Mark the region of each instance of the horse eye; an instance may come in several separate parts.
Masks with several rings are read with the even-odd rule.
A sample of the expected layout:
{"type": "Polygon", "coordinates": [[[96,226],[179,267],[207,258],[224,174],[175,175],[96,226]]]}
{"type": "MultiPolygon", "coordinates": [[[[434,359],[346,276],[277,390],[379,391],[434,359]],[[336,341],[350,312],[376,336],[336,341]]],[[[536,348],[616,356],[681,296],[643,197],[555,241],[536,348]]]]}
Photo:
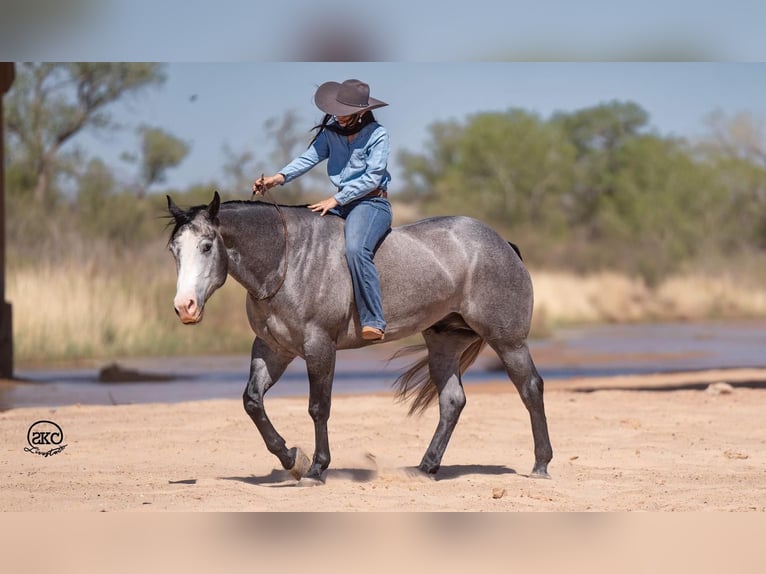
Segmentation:
{"type": "Polygon", "coordinates": [[[211,251],[212,247],[212,243],[208,242],[207,242],[203,244],[202,243],[201,249],[202,253],[208,253],[211,251]]]}

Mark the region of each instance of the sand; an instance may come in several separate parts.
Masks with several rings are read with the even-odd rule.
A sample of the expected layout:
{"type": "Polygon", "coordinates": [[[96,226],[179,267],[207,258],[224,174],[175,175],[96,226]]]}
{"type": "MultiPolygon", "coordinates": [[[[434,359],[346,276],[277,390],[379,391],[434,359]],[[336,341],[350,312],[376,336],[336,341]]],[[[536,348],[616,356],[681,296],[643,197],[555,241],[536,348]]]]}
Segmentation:
{"type": "MultiPolygon", "coordinates": [[[[420,417],[407,417],[407,408],[388,394],[334,397],[330,427],[332,462],[323,486],[299,488],[267,450],[239,400],[212,400],[186,403],[15,409],[0,413],[0,510],[7,511],[336,511],[759,511],[766,511],[766,370],[735,370],[644,376],[569,380],[548,386],[545,399],[554,456],[550,465],[551,481],[528,478],[533,462],[531,431],[526,411],[511,384],[501,381],[467,387],[468,402],[435,479],[412,473],[429,443],[438,416],[434,407],[420,417]],[[40,419],[54,420],[64,431],[64,451],[47,457],[25,452],[29,425],[40,419]],[[733,385],[719,393],[706,390],[709,384],[723,380],[733,385]]],[[[266,398],[268,414],[289,445],[313,452],[313,426],[307,412],[307,398],[266,398]]]]}

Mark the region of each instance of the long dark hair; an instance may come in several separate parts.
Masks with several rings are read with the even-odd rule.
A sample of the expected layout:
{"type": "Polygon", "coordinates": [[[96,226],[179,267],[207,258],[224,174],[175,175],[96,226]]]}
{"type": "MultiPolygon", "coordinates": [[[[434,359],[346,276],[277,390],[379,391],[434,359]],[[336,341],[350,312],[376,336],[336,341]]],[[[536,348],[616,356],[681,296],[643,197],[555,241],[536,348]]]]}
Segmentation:
{"type": "Polygon", "coordinates": [[[336,123],[329,123],[334,116],[330,114],[325,114],[321,123],[314,126],[309,130],[318,132],[315,134],[308,145],[310,148],[322,132],[326,129],[339,134],[348,136],[359,132],[362,128],[371,123],[376,121],[374,116],[371,110],[366,110],[361,116],[359,120],[352,125],[346,128],[336,123]]]}

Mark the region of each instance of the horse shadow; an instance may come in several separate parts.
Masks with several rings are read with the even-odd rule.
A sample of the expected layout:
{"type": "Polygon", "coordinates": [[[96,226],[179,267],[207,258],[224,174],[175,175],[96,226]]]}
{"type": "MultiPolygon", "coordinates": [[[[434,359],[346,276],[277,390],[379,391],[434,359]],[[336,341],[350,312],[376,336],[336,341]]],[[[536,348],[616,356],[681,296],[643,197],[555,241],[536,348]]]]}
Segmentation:
{"type": "MultiPolygon", "coordinates": [[[[219,480],[224,480],[241,482],[249,485],[275,487],[293,487],[298,483],[287,470],[273,469],[268,475],[260,476],[240,476],[218,477],[219,480]]],[[[328,469],[324,475],[324,480],[344,480],[354,482],[369,482],[375,479],[378,473],[377,470],[356,468],[342,468],[340,469],[328,469]]]]}
{"type": "MultiPolygon", "coordinates": [[[[445,465],[434,475],[424,473],[415,466],[398,468],[413,479],[430,479],[437,482],[441,481],[458,479],[464,476],[471,475],[499,476],[504,475],[519,475],[515,469],[502,465],[487,465],[476,464],[472,465],[445,465]]],[[[253,475],[247,476],[231,476],[215,477],[219,480],[233,481],[255,486],[262,486],[276,488],[293,487],[299,484],[288,471],[280,469],[272,469],[269,474],[260,476],[253,475]]],[[[379,470],[375,469],[353,468],[340,468],[338,469],[328,469],[324,475],[324,481],[347,481],[361,483],[371,482],[379,476],[379,470]]],[[[197,479],[168,480],[168,484],[176,484],[193,485],[197,483],[197,479]]]]}
{"type": "Polygon", "coordinates": [[[434,476],[434,480],[438,481],[447,480],[453,480],[468,475],[475,475],[496,476],[512,474],[514,475],[518,474],[516,470],[503,465],[485,465],[476,464],[472,465],[442,465],[439,470],[434,476]]]}
{"type": "MultiPolygon", "coordinates": [[[[404,473],[414,478],[429,478],[435,481],[454,480],[467,475],[483,475],[487,476],[518,475],[516,470],[503,465],[477,465],[443,465],[435,475],[425,474],[415,466],[400,468],[404,473]]],[[[298,484],[288,471],[279,469],[272,469],[269,474],[261,476],[252,475],[248,476],[240,476],[218,477],[219,480],[235,481],[255,486],[282,487],[291,487],[298,484]]],[[[362,483],[374,481],[380,473],[375,469],[351,468],[341,468],[339,469],[328,469],[324,475],[324,481],[333,481],[340,480],[362,483]]],[[[194,484],[190,481],[172,481],[176,483],[194,484]]]]}

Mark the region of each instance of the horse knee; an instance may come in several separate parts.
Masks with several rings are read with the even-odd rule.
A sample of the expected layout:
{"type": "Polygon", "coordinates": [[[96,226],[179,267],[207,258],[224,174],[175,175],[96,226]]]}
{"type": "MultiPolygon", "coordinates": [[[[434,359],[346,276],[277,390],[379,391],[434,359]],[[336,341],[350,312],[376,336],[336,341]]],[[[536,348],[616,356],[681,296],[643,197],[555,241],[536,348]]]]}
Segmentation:
{"type": "Polygon", "coordinates": [[[263,398],[258,395],[253,395],[248,391],[243,392],[243,402],[244,408],[248,415],[252,416],[263,411],[263,398]]]}

